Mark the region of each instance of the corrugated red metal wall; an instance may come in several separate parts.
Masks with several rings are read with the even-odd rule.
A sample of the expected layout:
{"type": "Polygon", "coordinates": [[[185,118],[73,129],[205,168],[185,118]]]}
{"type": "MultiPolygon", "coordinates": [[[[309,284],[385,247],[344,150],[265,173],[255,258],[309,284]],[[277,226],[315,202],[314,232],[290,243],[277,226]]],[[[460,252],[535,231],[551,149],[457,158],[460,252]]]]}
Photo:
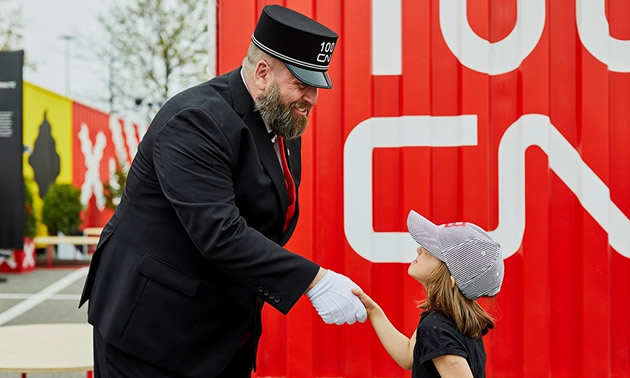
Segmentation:
{"type": "Polygon", "coordinates": [[[73,112],[72,132],[73,170],[73,183],[76,187],[81,189],[82,194],[81,198],[86,207],[83,213],[83,226],[88,227],[105,225],[114,211],[105,208],[105,203],[103,195],[103,183],[109,183],[110,175],[109,159],[116,161],[116,150],[112,140],[109,124],[110,115],[76,102],[73,102],[72,108],[73,112]]]}
{"type": "MultiPolygon", "coordinates": [[[[394,324],[407,335],[413,333],[419,317],[414,301],[424,296],[421,286],[405,274],[414,252],[404,231],[406,214],[413,208],[438,223],[460,220],[472,221],[491,231],[504,247],[506,274],[503,288],[496,300],[483,302],[497,317],[497,327],[485,339],[488,356],[487,372],[489,377],[630,377],[630,284],[630,118],[630,3],[624,0],[388,0],[295,0],[280,1],[218,0],[218,69],[220,74],[240,65],[262,6],[276,2],[312,16],[341,35],[330,67],[335,89],[322,92],[303,143],[303,176],[300,224],[289,248],[350,277],[381,304],[394,324]]],[[[325,326],[305,298],[285,317],[266,307],[258,376],[335,377],[409,376],[388,357],[369,325],[325,326]]]]}
{"type": "Polygon", "coordinates": [[[97,110],[76,102],[72,102],[72,141],[73,169],[72,182],[76,187],[81,189],[81,200],[85,207],[83,214],[82,227],[103,227],[112,215],[114,211],[106,208],[103,184],[107,183],[112,184],[112,180],[117,164],[122,165],[124,170],[128,170],[130,164],[137,151],[137,147],[147,127],[97,110]]]}

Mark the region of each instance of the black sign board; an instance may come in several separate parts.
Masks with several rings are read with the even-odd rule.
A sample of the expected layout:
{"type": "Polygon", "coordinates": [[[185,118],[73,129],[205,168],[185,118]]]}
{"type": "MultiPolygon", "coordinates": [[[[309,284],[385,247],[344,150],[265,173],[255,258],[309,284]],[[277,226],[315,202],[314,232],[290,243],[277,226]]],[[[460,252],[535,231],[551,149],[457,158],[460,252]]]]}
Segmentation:
{"type": "Polygon", "coordinates": [[[25,210],[24,199],[23,160],[23,134],[22,130],[23,88],[22,83],[23,51],[0,51],[0,249],[23,249],[25,210]]]}

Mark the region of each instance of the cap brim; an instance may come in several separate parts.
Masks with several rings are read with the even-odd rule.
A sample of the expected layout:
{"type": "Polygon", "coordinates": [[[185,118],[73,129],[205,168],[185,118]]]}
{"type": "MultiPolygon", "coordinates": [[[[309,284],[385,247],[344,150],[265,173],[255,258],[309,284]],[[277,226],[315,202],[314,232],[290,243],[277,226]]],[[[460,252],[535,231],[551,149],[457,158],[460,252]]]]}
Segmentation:
{"type": "Polygon", "coordinates": [[[415,211],[411,210],[408,216],[407,223],[408,230],[413,239],[421,246],[435,257],[443,261],[445,261],[443,256],[441,256],[441,246],[438,237],[439,227],[415,211]]]}
{"type": "Polygon", "coordinates": [[[299,80],[305,84],[313,87],[327,89],[331,89],[333,86],[332,82],[327,72],[323,71],[317,71],[309,70],[287,63],[285,63],[290,72],[299,80]]]}

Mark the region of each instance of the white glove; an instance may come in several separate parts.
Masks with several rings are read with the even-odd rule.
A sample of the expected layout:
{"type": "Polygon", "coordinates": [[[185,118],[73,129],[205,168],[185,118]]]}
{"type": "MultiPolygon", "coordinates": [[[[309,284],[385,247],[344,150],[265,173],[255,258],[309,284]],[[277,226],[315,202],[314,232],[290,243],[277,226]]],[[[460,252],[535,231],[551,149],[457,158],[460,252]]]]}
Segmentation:
{"type": "Polygon", "coordinates": [[[367,319],[367,313],[365,308],[361,301],[351,291],[352,288],[360,288],[355,283],[346,276],[336,273],[329,269],[318,283],[306,293],[318,313],[326,324],[334,324],[341,325],[345,323],[352,324],[357,320],[362,323],[367,319]]]}

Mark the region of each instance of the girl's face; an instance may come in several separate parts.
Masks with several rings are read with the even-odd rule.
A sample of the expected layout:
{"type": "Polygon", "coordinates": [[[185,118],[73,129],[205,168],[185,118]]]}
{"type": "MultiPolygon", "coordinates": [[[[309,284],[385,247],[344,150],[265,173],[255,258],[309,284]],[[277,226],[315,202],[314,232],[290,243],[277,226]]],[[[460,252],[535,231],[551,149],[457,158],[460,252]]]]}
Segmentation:
{"type": "Polygon", "coordinates": [[[425,286],[434,269],[438,267],[441,261],[435,257],[427,251],[422,247],[417,247],[417,256],[411,263],[408,269],[408,274],[425,286]]]}

